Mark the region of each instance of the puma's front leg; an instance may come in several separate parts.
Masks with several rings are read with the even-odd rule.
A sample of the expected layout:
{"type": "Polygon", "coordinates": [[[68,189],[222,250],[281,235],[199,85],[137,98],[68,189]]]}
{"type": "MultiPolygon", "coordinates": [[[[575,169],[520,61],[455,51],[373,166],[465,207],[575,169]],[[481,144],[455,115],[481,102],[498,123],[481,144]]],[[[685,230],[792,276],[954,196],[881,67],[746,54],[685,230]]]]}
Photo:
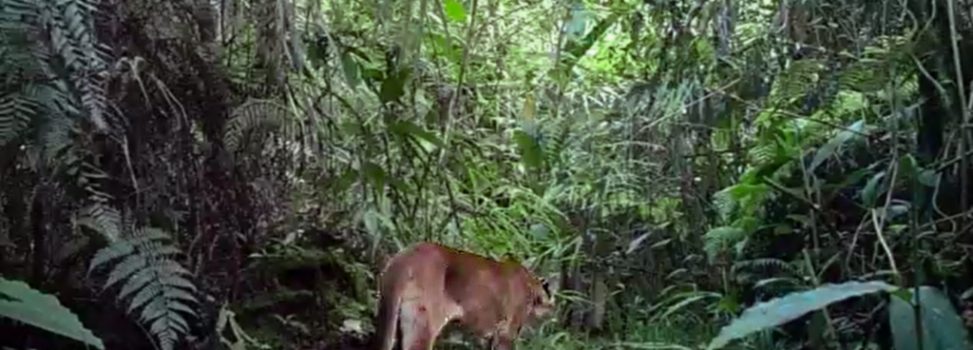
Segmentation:
{"type": "Polygon", "coordinates": [[[515,350],[515,337],[508,335],[502,334],[498,334],[491,338],[490,347],[491,350],[515,350]]]}

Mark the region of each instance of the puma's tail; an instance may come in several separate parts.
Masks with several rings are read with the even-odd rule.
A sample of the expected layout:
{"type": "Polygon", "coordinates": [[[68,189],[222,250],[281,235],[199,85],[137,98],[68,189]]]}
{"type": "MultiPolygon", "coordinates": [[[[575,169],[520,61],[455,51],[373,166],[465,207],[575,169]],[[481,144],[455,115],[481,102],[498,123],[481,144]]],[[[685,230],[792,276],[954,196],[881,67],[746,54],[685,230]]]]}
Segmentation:
{"type": "Polygon", "coordinates": [[[398,325],[400,304],[402,298],[398,295],[395,283],[383,283],[380,291],[380,295],[377,319],[376,334],[378,336],[379,344],[378,350],[392,350],[395,342],[398,325]]]}

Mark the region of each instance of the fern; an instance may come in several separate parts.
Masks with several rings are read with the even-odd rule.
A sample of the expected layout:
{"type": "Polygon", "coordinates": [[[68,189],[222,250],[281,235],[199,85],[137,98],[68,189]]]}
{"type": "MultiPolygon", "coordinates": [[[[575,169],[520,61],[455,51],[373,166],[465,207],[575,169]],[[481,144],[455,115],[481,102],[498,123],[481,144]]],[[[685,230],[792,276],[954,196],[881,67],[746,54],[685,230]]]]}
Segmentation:
{"type": "Polygon", "coordinates": [[[704,249],[711,261],[713,261],[717,255],[725,250],[728,246],[735,246],[738,251],[742,250],[742,246],[749,234],[744,230],[736,227],[724,226],[712,229],[703,236],[704,242],[704,249]]]}
{"type": "MultiPolygon", "coordinates": [[[[910,53],[914,51],[911,47],[910,39],[903,36],[891,36],[883,38],[878,44],[865,47],[861,58],[855,61],[845,70],[840,79],[840,84],[843,89],[867,93],[880,91],[888,88],[889,82],[897,78],[891,74],[898,70],[897,76],[912,76],[904,72],[910,72],[915,69],[913,58],[910,53]]],[[[902,87],[909,89],[914,89],[915,82],[906,81],[902,87]]]]}
{"type": "Polygon", "coordinates": [[[91,261],[89,273],[101,267],[114,263],[102,288],[106,290],[114,286],[120,285],[117,300],[128,300],[127,312],[144,324],[163,350],[173,350],[180,337],[189,333],[189,324],[186,317],[198,317],[192,306],[198,303],[195,286],[189,279],[190,273],[171,257],[181,252],[177,248],[165,242],[169,237],[164,231],[154,228],[144,228],[138,231],[131,237],[120,240],[100,250],[91,261]]]}
{"type": "Polygon", "coordinates": [[[793,271],[793,267],[785,261],[774,258],[756,258],[758,259],[753,259],[735,262],[732,267],[732,271],[735,273],[744,270],[767,269],[772,268],[783,271],[793,271]]]}
{"type": "Polygon", "coordinates": [[[92,161],[88,151],[76,140],[80,130],[78,123],[86,118],[101,129],[108,128],[102,115],[106,108],[106,99],[102,77],[108,64],[94,37],[94,22],[95,2],[82,0],[46,0],[42,1],[0,0],[0,27],[6,30],[0,33],[0,58],[5,63],[0,70],[0,90],[6,93],[0,96],[0,146],[28,134],[35,135],[35,139],[25,140],[25,144],[41,158],[40,166],[54,168],[54,173],[68,178],[85,195],[86,207],[81,210],[81,221],[114,242],[119,236],[119,214],[110,204],[112,197],[101,189],[100,182],[108,176],[92,161]]]}
{"type": "Polygon", "coordinates": [[[28,128],[29,124],[35,117],[39,107],[36,100],[33,98],[32,87],[27,87],[26,91],[19,91],[0,96],[0,146],[4,145],[20,136],[28,128]]]}
{"type": "Polygon", "coordinates": [[[121,235],[121,215],[117,209],[104,203],[95,202],[85,207],[80,210],[80,216],[79,223],[99,233],[110,241],[116,241],[121,235]]]}
{"type": "Polygon", "coordinates": [[[289,119],[291,115],[288,109],[271,100],[252,99],[234,109],[227,123],[224,138],[225,145],[228,151],[233,152],[238,150],[246,133],[263,129],[270,130],[281,128],[286,138],[290,138],[296,134],[297,124],[289,119]]]}
{"type": "Polygon", "coordinates": [[[790,66],[785,69],[780,76],[775,85],[775,93],[777,101],[783,100],[785,101],[804,96],[807,87],[818,80],[819,74],[823,73],[824,67],[822,60],[812,59],[806,59],[792,62],[790,66]]]}
{"type": "Polygon", "coordinates": [[[40,73],[39,67],[31,51],[33,44],[28,37],[29,24],[21,18],[26,13],[31,13],[32,5],[26,9],[22,8],[23,4],[12,4],[8,1],[0,0],[0,48],[0,79],[0,125],[0,147],[18,138],[27,131],[30,124],[36,117],[40,107],[36,98],[37,87],[28,79],[40,73]]]}
{"type": "Polygon", "coordinates": [[[566,151],[570,144],[570,139],[573,135],[573,120],[567,120],[562,123],[559,130],[550,138],[544,148],[547,162],[552,169],[556,169],[561,163],[566,151]]]}
{"type": "MultiPolygon", "coordinates": [[[[80,103],[86,110],[88,117],[94,125],[103,130],[107,128],[103,115],[107,105],[103,78],[107,65],[105,57],[106,48],[96,42],[94,32],[94,14],[96,7],[95,1],[75,0],[50,0],[37,3],[41,19],[47,20],[42,25],[48,29],[50,50],[69,70],[69,79],[75,89],[80,92],[80,103]]],[[[7,0],[17,2],[19,0],[7,0]]]]}

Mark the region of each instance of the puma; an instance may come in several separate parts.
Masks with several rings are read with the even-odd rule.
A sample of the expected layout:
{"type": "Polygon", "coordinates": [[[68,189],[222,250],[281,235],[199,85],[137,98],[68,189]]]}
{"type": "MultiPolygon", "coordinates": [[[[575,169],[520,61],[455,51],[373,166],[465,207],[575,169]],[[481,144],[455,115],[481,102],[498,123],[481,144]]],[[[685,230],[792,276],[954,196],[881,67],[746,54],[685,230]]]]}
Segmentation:
{"type": "Polygon", "coordinates": [[[431,350],[444,327],[451,322],[458,323],[461,328],[483,339],[489,339],[490,349],[511,350],[524,325],[547,316],[554,308],[553,299],[546,281],[538,278],[520,264],[509,259],[498,261],[438,244],[426,242],[412,246],[390,258],[379,279],[379,303],[376,329],[380,350],[392,350],[397,339],[397,328],[401,328],[401,349],[406,350],[431,350]]]}

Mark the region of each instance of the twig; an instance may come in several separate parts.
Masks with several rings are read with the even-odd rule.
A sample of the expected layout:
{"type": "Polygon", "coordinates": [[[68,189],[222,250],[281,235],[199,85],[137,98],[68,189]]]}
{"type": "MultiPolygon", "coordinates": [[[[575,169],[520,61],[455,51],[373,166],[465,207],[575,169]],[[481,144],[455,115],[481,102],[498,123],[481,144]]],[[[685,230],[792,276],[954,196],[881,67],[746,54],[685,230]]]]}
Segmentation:
{"type": "Polygon", "coordinates": [[[898,270],[891,250],[883,235],[881,225],[879,224],[877,210],[875,209],[871,209],[871,218],[877,235],[880,243],[889,261],[891,269],[898,279],[900,278],[900,274],[898,270]]]}

